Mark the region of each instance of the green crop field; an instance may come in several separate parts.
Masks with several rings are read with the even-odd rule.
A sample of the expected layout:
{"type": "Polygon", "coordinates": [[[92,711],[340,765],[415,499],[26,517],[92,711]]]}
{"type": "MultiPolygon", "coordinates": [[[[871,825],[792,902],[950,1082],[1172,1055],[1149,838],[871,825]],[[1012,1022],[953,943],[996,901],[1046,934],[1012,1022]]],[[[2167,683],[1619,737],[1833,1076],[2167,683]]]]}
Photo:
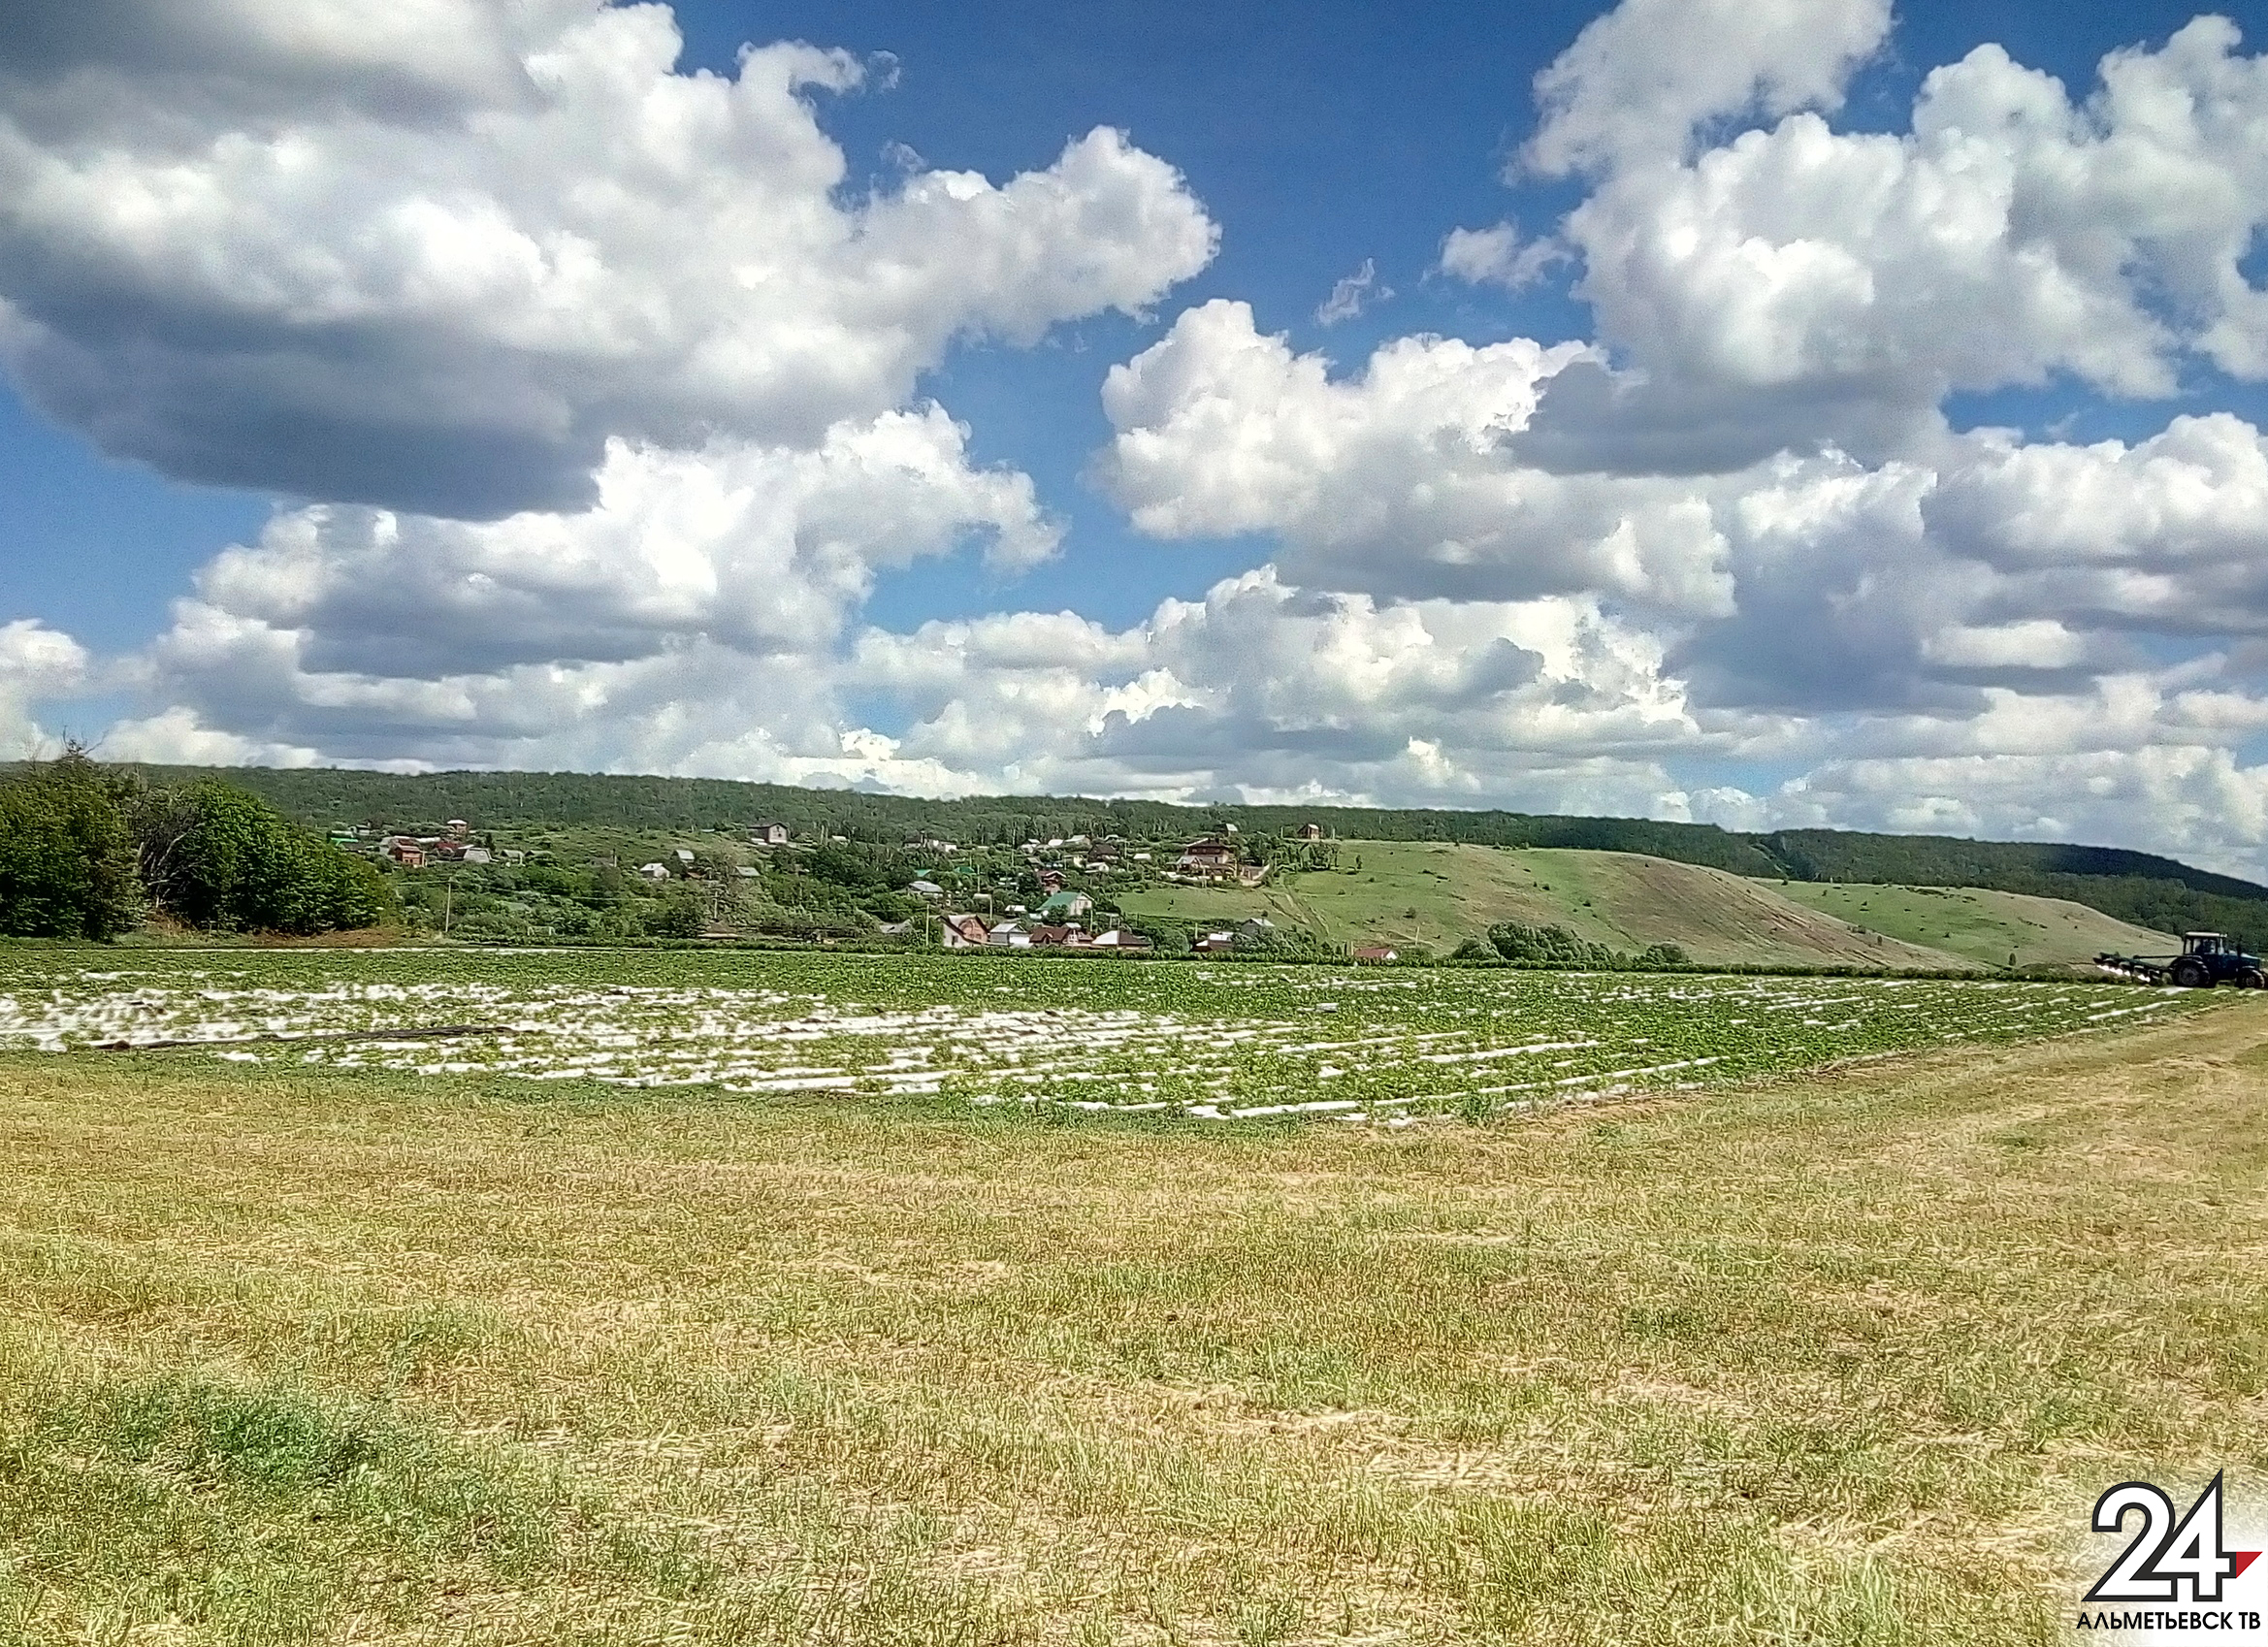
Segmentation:
{"type": "Polygon", "coordinates": [[[1777,895],[1852,924],[1898,940],[1990,965],[2025,967],[2080,964],[2106,951],[2143,954],[2178,952],[2178,938],[2122,921],[2070,901],[1971,888],[1918,888],[1860,884],[1766,882],[1777,895]]]}
{"type": "Polygon", "coordinates": [[[1902,942],[1896,936],[1862,931],[1788,897],[1775,885],[1638,854],[1567,849],[1505,849],[1442,843],[1350,841],[1339,843],[1340,868],[1285,876],[1257,888],[1150,887],[1119,896],[1126,913],[1222,924],[1256,916],[1319,931],[1334,942],[1420,945],[1442,952],[1503,920],[1560,925],[1594,943],[1633,952],[1660,943],[1677,944],[1699,962],[1714,965],[1858,965],[1940,971],[1971,964],[1972,957],[1902,942]]]}
{"type": "Polygon", "coordinates": [[[1382,1118],[1449,1111],[1472,1114],[1580,1093],[1712,1081],[1961,1041],[1993,1043],[2177,1015],[2205,996],[2111,985],[1313,967],[994,956],[863,956],[816,953],[395,951],[205,953],[184,950],[112,955],[89,967],[82,951],[19,951],[0,961],[0,1045],[53,1050],[186,1041],[186,1056],[426,1075],[505,1074],[531,1081],[711,1086],[731,1094],[936,1095],[1230,1117],[1299,1113],[1382,1118]],[[429,1040],[401,1032],[456,1030],[429,1040]]]}
{"type": "Polygon", "coordinates": [[[0,1644],[201,1647],[746,1647],[828,1642],[981,1647],[1447,1647],[1478,1641],[2047,1647],[2114,1542],[2084,1534],[2093,1496],[2119,1479],[2258,1481],[2268,1466],[2268,1022],[2252,997],[1890,980],[1864,1000],[1834,984],[1244,967],[696,955],[50,952],[6,955],[9,1039],[24,1047],[525,1017],[512,1048],[288,1040],[141,1053],[0,1050],[0,1644]],[[1326,1035],[1346,1068],[1483,1069],[1423,1058],[1560,1038],[1597,1081],[1661,1043],[1766,1050],[1749,1069],[1964,1037],[1931,1051],[1670,1093],[1549,1105],[1488,1124],[1259,1124],[956,1102],[918,1092],[916,1050],[973,1032],[988,1063],[969,1092],[1070,1093],[1112,1056],[1098,1024],[1201,1025],[1166,1051],[1216,1057],[1268,1091],[1326,1035]],[[729,1092],[737,1058],[852,1086],[729,1092]],[[2098,1020],[2139,1028],[2023,1039],[2098,1020]]]}

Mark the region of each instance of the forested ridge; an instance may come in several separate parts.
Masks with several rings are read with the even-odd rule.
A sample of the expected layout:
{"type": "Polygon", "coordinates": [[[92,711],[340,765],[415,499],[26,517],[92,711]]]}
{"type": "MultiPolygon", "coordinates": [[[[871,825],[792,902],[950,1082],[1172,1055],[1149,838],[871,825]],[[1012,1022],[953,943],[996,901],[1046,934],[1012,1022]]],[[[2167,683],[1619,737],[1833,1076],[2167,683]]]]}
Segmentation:
{"type": "Polygon", "coordinates": [[[286,816],[308,825],[343,824],[403,827],[462,817],[489,829],[541,823],[664,830],[745,827],[759,821],[780,822],[796,832],[889,844],[928,834],[968,844],[1001,844],[1080,834],[1154,838],[1198,834],[1234,824],[1245,836],[1271,835],[1314,823],[1335,838],[1590,849],[1646,854],[1753,877],[1991,888],[2068,899],[2158,930],[2209,927],[2268,937],[2268,888],[2130,849],[1812,829],[1745,833],[1705,824],[1506,812],[1312,806],[1195,805],[1050,796],[979,796],[949,800],[719,780],[568,773],[456,772],[406,775],[338,769],[141,767],[145,781],[160,787],[217,777],[266,798],[286,816]]]}

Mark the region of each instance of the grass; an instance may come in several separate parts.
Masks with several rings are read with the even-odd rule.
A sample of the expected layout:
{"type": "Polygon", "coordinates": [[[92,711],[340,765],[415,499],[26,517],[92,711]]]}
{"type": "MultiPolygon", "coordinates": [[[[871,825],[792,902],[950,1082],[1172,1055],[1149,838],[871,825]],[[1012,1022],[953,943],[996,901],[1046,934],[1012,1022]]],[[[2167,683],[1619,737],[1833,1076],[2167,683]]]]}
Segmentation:
{"type": "Polygon", "coordinates": [[[1868,930],[1994,967],[2025,967],[2084,964],[2105,950],[2128,953],[2170,953],[2179,951],[2179,939],[2128,923],[2070,901],[1970,888],[1919,888],[1863,884],[1766,882],[1780,896],[1868,930]]]}
{"type": "Polygon", "coordinates": [[[771,1103],[129,1058],[0,1058],[0,1642],[2050,1642],[2075,1587],[2077,1532],[2096,1491],[2130,1472],[2253,1479],[2268,1466],[2268,1019],[2249,998],[2140,1032],[1949,1052],[1479,1127],[1216,1127],[902,1102],[771,1103]]]}
{"type": "Polygon", "coordinates": [[[1338,943],[1383,942],[1444,951],[1503,920],[1561,925],[1591,941],[1634,953],[1655,943],[1676,943],[1704,965],[1864,965],[1933,970],[1967,965],[1968,958],[1864,932],[1786,897],[1776,886],[1642,855],[1558,849],[1501,850],[1466,844],[1340,842],[1341,869],[1295,875],[1258,888],[1154,887],[1119,895],[1126,913],[1226,924],[1261,914],[1280,923],[1310,926],[1338,943]]]}

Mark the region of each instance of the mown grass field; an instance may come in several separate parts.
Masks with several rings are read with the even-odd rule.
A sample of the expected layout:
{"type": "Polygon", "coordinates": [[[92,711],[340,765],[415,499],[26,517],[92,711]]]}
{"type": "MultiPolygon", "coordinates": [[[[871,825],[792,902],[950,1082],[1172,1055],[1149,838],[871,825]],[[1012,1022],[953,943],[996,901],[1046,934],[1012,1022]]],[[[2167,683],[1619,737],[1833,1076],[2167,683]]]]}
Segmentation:
{"type": "Polygon", "coordinates": [[[2085,1506],[2111,1480],[2268,1470],[2268,1014],[2228,998],[2143,1031],[1954,1050],[1636,1102],[1573,1104],[1494,1126],[1214,1125],[914,1100],[772,1099],[206,1062],[176,1054],[0,1057],[0,1642],[2043,1642],[2061,1639],[2085,1506]]]}
{"type": "Polygon", "coordinates": [[[2143,954],[2179,953],[2179,937],[2136,926],[2077,903],[1976,888],[1920,888],[1863,884],[1766,882],[1777,895],[1871,931],[1994,967],[2024,967],[2085,964],[2102,951],[2143,954]]]}

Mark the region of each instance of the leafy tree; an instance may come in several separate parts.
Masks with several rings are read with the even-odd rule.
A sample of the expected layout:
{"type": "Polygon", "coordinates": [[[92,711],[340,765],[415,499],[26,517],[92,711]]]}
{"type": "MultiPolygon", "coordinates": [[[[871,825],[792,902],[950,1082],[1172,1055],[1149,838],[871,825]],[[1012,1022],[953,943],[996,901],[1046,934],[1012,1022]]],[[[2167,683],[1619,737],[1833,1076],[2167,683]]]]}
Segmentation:
{"type": "Polygon", "coordinates": [[[109,940],[140,921],[144,908],[133,840],[114,790],[95,763],[74,745],[54,761],[33,765],[0,786],[0,934],[109,940]]]}
{"type": "Polygon", "coordinates": [[[1506,959],[1544,966],[1585,970],[1653,970],[1689,964],[1685,951],[1673,944],[1654,944],[1635,956],[1586,940],[1561,926],[1503,922],[1488,928],[1488,940],[1506,959]]]}
{"type": "MultiPolygon", "coordinates": [[[[582,898],[590,895],[593,885],[592,877],[548,864],[535,864],[526,868],[521,877],[522,882],[529,889],[550,896],[565,898],[582,898]]],[[[619,882],[620,871],[613,869],[612,873],[619,882]]]]}
{"type": "Polygon", "coordinates": [[[1185,954],[1191,948],[1190,932],[1185,923],[1165,919],[1147,917],[1133,917],[1124,921],[1126,928],[1150,939],[1158,955],[1185,954]]]}
{"type": "Polygon", "coordinates": [[[644,920],[645,932],[654,936],[684,939],[698,938],[706,928],[706,918],[700,900],[690,891],[678,891],[663,902],[660,908],[647,915],[644,920]]]}
{"type": "Polygon", "coordinates": [[[1624,957],[1614,951],[1590,942],[1558,925],[1533,925],[1517,922],[1503,922],[1491,926],[1486,935],[1505,959],[1534,964],[1587,969],[1614,969],[1624,964],[1624,957]]]}
{"type": "Polygon", "coordinates": [[[208,930],[258,930],[302,934],[374,926],[393,901],[384,880],[374,867],[293,824],[257,796],[214,780],[179,789],[143,791],[131,803],[143,875],[155,903],[185,923],[208,930]]]}
{"type": "Polygon", "coordinates": [[[1334,944],[1308,928],[1296,926],[1268,926],[1253,930],[1238,929],[1233,942],[1233,953],[1240,958],[1322,962],[1343,961],[1346,958],[1345,947],[1334,944]]]}

